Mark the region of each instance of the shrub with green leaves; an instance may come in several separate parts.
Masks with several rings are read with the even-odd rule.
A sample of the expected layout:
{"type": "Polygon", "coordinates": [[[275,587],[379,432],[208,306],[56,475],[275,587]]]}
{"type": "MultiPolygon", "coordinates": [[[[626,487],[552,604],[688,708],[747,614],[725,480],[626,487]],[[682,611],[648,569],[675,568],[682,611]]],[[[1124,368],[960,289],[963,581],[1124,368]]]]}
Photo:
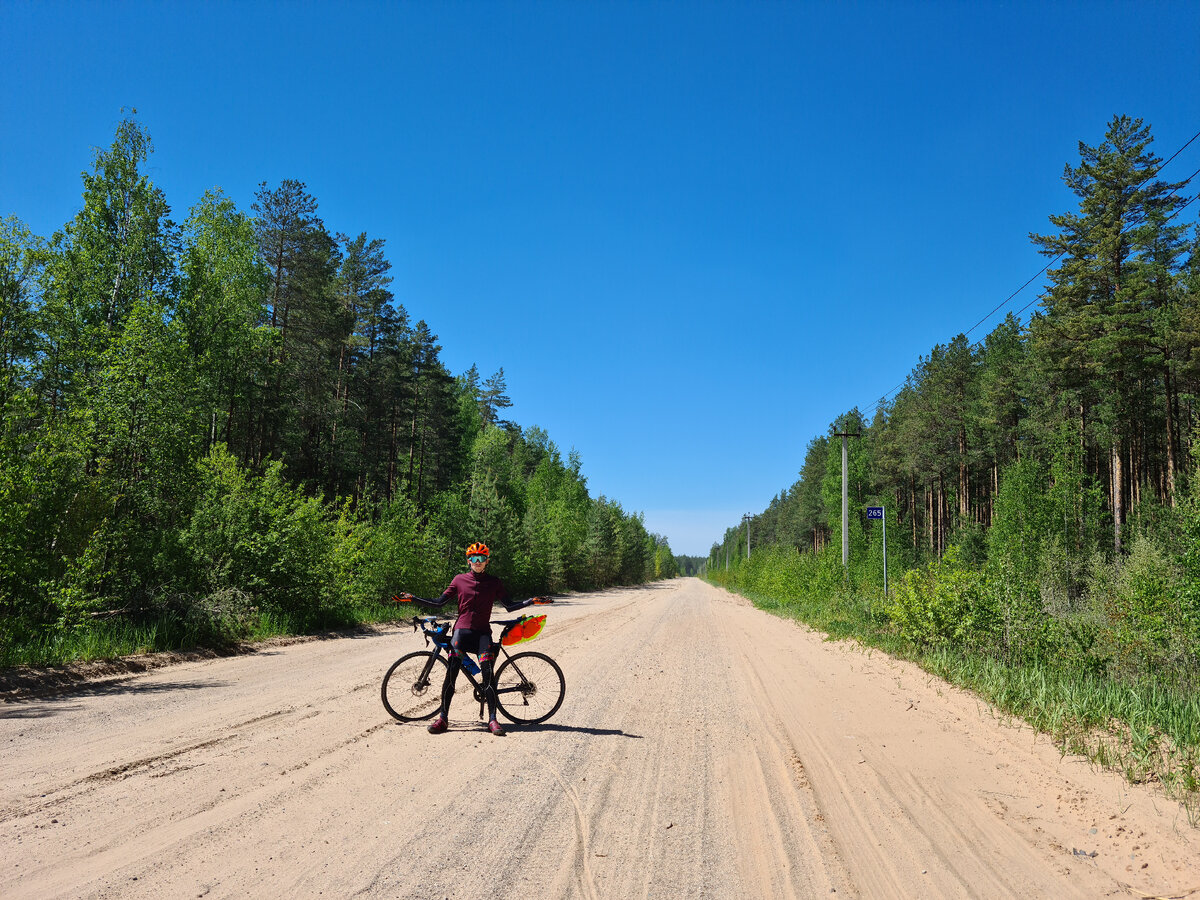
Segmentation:
{"type": "Polygon", "coordinates": [[[449,555],[458,563],[460,555],[436,526],[421,528],[419,516],[410,501],[399,499],[379,510],[375,521],[356,514],[346,503],[335,525],[336,535],[333,554],[338,595],[360,609],[385,601],[398,590],[409,590],[419,595],[434,596],[440,594],[452,576],[449,555]]]}
{"type": "Polygon", "coordinates": [[[1132,676],[1181,671],[1191,667],[1195,648],[1188,619],[1180,570],[1151,538],[1135,536],[1128,557],[1110,563],[1099,557],[1094,561],[1089,588],[1090,604],[1101,620],[1099,649],[1112,663],[1116,671],[1132,676]]]}
{"type": "Polygon", "coordinates": [[[980,570],[964,565],[957,547],[951,546],[941,560],[923,569],[908,570],[896,589],[893,601],[887,611],[903,635],[918,644],[928,646],[952,644],[961,645],[971,641],[976,631],[976,613],[984,605],[983,578],[980,570]]]}
{"type": "Polygon", "coordinates": [[[222,445],[217,445],[198,465],[197,502],[190,521],[181,534],[181,542],[191,562],[196,592],[208,595],[234,589],[250,594],[262,606],[294,620],[297,624],[313,622],[322,606],[332,600],[331,589],[334,583],[334,529],[319,499],[307,496],[284,480],[281,462],[270,463],[262,477],[246,471],[222,445]]]}

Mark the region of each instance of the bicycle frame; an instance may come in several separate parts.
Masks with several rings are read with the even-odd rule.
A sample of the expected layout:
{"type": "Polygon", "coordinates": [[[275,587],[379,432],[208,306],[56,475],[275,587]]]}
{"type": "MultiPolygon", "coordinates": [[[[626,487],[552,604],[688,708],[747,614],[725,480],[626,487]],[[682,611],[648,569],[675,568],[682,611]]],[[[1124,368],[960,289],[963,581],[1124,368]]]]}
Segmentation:
{"type": "MultiPolygon", "coordinates": [[[[452,620],[442,620],[434,616],[415,617],[412,621],[414,632],[419,625],[424,635],[427,647],[432,641],[435,649],[421,677],[424,682],[428,680],[430,673],[437,660],[445,653],[446,659],[450,657],[451,638],[449,632],[452,620]],[[435,625],[445,626],[439,630],[435,625]]],[[[480,704],[480,720],[484,716],[486,701],[485,691],[487,686],[463,665],[459,670],[472,685],[475,700],[480,704]]],[[[502,694],[522,691],[519,685],[505,689],[496,684],[495,674],[501,667],[498,654],[493,670],[492,686],[498,697],[502,694]]],[[[520,674],[520,669],[516,666],[506,648],[499,641],[493,641],[492,647],[504,656],[505,660],[520,674]]],[[[497,620],[491,624],[506,626],[518,620],[497,620]]]]}

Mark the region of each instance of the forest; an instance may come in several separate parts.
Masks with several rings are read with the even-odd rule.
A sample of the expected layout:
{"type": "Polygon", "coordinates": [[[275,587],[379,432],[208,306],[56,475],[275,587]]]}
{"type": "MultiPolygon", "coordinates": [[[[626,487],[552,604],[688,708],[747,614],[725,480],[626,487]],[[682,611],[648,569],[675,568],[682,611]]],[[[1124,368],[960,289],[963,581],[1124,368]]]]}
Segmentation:
{"type": "Polygon", "coordinates": [[[166,198],[146,174],[152,140],[140,122],[128,116],[82,178],[82,207],[50,238],[35,235],[15,215],[0,220],[0,666],[189,646],[387,618],[387,598],[398,589],[437,594],[462,567],[463,547],[477,539],[493,547],[493,567],[514,596],[631,584],[676,574],[670,545],[612,498],[590,495],[578,453],[562,454],[545,431],[504,419],[511,402],[502,369],[484,379],[475,367],[455,376],[442,364],[437,336],[395,299],[383,240],[329,231],[304,183],[260,184],[250,211],[242,210],[219,189],[207,191],[177,224],[166,198]]]}
{"type": "Polygon", "coordinates": [[[1028,319],[1013,311],[978,343],[962,334],[922,355],[900,389],[870,413],[850,409],[809,442],[797,480],[747,523],[734,523],[709,554],[706,577],[772,605],[789,608],[835,635],[849,635],[930,661],[935,670],[970,667],[966,682],[990,681],[1002,704],[1037,715],[1050,706],[1046,685],[1057,680],[1092,706],[1066,715],[1085,731],[1111,719],[1132,723],[1131,709],[1163,704],[1148,729],[1176,749],[1191,748],[1181,771],[1195,792],[1200,731],[1200,299],[1200,231],[1187,209],[1197,197],[1186,190],[1195,176],[1163,181],[1149,125],[1127,116],[1115,116],[1098,145],[1079,144],[1079,159],[1066,164],[1062,178],[1079,202],[1076,209],[1050,215],[1047,232],[1029,238],[1046,260],[1045,287],[1028,319]],[[842,433],[848,436],[849,566],[842,566],[842,433]],[[887,583],[883,582],[883,523],[866,519],[868,506],[883,506],[886,515],[887,583]]]}
{"type": "Polygon", "coordinates": [[[677,574],[681,576],[697,576],[702,574],[707,564],[706,557],[697,557],[677,555],[674,557],[677,574]]]}

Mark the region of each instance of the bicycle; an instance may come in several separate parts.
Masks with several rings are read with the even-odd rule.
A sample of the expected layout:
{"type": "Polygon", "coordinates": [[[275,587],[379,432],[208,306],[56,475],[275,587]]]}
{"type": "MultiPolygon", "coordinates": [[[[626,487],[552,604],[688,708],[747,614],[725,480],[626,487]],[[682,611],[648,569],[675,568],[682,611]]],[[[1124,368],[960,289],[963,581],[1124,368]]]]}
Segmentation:
{"type": "MultiPolygon", "coordinates": [[[[504,647],[531,639],[541,631],[545,615],[493,622],[503,627],[500,641],[492,644],[505,659],[495,670],[493,680],[500,713],[516,724],[535,724],[546,721],[559,709],[565,696],[565,679],[561,669],[553,659],[537,651],[524,651],[510,655],[504,647]]],[[[450,651],[452,621],[432,616],[412,617],[413,632],[420,626],[427,646],[432,642],[434,649],[410,652],[394,662],[385,675],[381,687],[381,698],[387,712],[402,723],[429,719],[440,710],[441,692],[450,651]]],[[[485,690],[477,664],[464,654],[462,672],[471,684],[483,718],[486,701],[485,690]]]]}

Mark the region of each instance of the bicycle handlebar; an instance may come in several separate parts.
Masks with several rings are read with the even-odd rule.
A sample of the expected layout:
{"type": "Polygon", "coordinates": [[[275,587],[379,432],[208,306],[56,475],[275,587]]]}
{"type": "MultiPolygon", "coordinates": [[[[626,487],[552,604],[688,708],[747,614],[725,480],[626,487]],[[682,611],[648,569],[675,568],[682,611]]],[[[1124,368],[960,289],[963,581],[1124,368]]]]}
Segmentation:
{"type": "Polygon", "coordinates": [[[410,622],[414,632],[420,627],[427,632],[435,630],[431,627],[436,623],[449,624],[451,620],[439,620],[437,616],[413,616],[410,622]]]}
{"type": "MultiPolygon", "coordinates": [[[[545,594],[529,598],[528,605],[548,605],[554,603],[553,594],[545,594]]],[[[418,599],[413,594],[403,591],[392,595],[389,599],[395,603],[409,603],[418,599]]],[[[424,603],[428,603],[431,601],[420,601],[424,603]]]]}
{"type": "MultiPolygon", "coordinates": [[[[413,625],[414,631],[419,625],[447,624],[453,621],[452,619],[443,619],[436,616],[426,616],[422,617],[414,616],[409,620],[409,624],[413,625]]],[[[516,618],[503,620],[491,620],[489,624],[496,625],[505,626],[513,624],[521,620],[524,616],[520,616],[516,618]]]]}

